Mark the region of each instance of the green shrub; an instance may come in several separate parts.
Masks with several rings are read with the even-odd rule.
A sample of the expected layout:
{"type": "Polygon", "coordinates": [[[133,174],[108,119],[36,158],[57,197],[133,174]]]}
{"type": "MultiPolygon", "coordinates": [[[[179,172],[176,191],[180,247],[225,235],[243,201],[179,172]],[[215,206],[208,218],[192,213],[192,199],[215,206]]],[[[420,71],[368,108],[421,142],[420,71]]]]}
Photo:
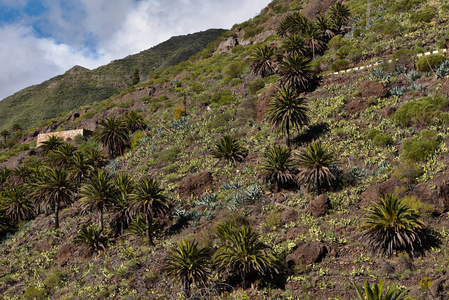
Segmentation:
{"type": "Polygon", "coordinates": [[[342,35],[335,35],[328,43],[328,47],[336,51],[342,47],[343,46],[348,44],[350,42],[346,39],[344,39],[342,35]]]}
{"type": "Polygon", "coordinates": [[[29,287],[25,292],[23,296],[24,299],[31,300],[36,300],[45,299],[45,290],[40,288],[33,287],[29,287]]]}
{"type": "Polygon", "coordinates": [[[439,143],[436,139],[426,139],[418,137],[414,137],[404,143],[400,153],[401,158],[404,159],[414,161],[424,161],[430,155],[438,149],[439,143]]]}
{"type": "Polygon", "coordinates": [[[133,132],[131,143],[131,149],[136,149],[140,144],[140,140],[145,137],[146,137],[146,135],[143,131],[139,130],[134,133],[133,132]]]}
{"type": "Polygon", "coordinates": [[[210,100],[214,103],[220,105],[230,104],[231,103],[236,101],[237,100],[234,96],[232,91],[227,89],[223,90],[221,90],[216,92],[212,95],[210,100]]]}
{"type": "Polygon", "coordinates": [[[412,50],[408,49],[399,49],[401,50],[397,50],[393,55],[393,60],[394,60],[398,63],[396,64],[402,65],[409,64],[411,60],[412,62],[413,56],[414,54],[412,50]]]}
{"type": "Polygon", "coordinates": [[[425,0],[404,0],[400,1],[391,1],[386,3],[389,3],[391,5],[391,9],[395,12],[406,12],[410,10],[411,8],[418,7],[425,0]]]}
{"type": "Polygon", "coordinates": [[[234,87],[242,84],[243,80],[242,82],[242,79],[238,78],[233,78],[232,80],[231,78],[230,85],[234,87]]]}
{"type": "Polygon", "coordinates": [[[253,95],[257,93],[260,90],[265,87],[265,83],[263,79],[259,78],[249,84],[248,88],[248,92],[253,95]]]}
{"type": "Polygon", "coordinates": [[[426,124],[430,122],[432,118],[438,116],[441,112],[438,110],[447,106],[447,97],[440,94],[434,97],[426,97],[412,101],[407,102],[397,110],[392,117],[396,125],[404,127],[417,124],[426,124]]]}
{"type": "Polygon", "coordinates": [[[251,26],[244,29],[245,32],[243,37],[244,39],[248,39],[260,33],[264,30],[264,27],[262,26],[253,27],[251,26]]]}
{"type": "Polygon", "coordinates": [[[162,152],[158,158],[161,164],[167,165],[169,163],[173,163],[177,158],[180,151],[181,150],[177,147],[173,147],[168,149],[167,149],[163,152],[162,152]]]}
{"type": "Polygon", "coordinates": [[[62,282],[63,277],[63,273],[60,270],[56,270],[48,276],[46,278],[43,282],[44,285],[46,289],[53,289],[60,286],[62,282]]]}
{"type": "Polygon", "coordinates": [[[345,45],[341,47],[336,51],[336,56],[341,59],[343,59],[347,57],[351,50],[353,50],[352,46],[350,45],[345,45]]]}
{"type": "Polygon", "coordinates": [[[383,19],[381,19],[373,24],[370,28],[370,32],[374,32],[381,36],[393,36],[397,34],[401,31],[401,27],[399,23],[390,21],[387,21],[383,19]]]}
{"type": "Polygon", "coordinates": [[[245,63],[242,61],[235,61],[228,65],[228,66],[225,71],[225,75],[228,77],[233,78],[240,78],[243,73],[243,71],[245,67],[245,63]]]}
{"type": "Polygon", "coordinates": [[[410,20],[412,23],[416,23],[420,22],[429,23],[436,15],[435,10],[432,8],[434,7],[428,7],[416,12],[410,16],[410,20]]]}
{"type": "Polygon", "coordinates": [[[331,66],[331,70],[335,72],[346,69],[349,65],[349,61],[342,59],[344,60],[338,60],[334,62],[331,66]]]}
{"type": "Polygon", "coordinates": [[[364,139],[369,141],[370,140],[374,146],[383,147],[388,145],[392,143],[392,138],[390,134],[385,133],[380,130],[376,129],[371,129],[366,131],[365,131],[363,135],[364,139]]]}
{"type": "Polygon", "coordinates": [[[416,179],[423,174],[423,170],[422,169],[416,162],[409,160],[402,160],[393,170],[392,176],[408,184],[412,184],[416,183],[416,179]]]}
{"type": "Polygon", "coordinates": [[[443,60],[445,60],[445,56],[441,54],[430,54],[432,55],[423,56],[419,59],[417,63],[417,67],[418,71],[425,72],[430,72],[432,68],[433,69],[440,65],[443,60]]]}

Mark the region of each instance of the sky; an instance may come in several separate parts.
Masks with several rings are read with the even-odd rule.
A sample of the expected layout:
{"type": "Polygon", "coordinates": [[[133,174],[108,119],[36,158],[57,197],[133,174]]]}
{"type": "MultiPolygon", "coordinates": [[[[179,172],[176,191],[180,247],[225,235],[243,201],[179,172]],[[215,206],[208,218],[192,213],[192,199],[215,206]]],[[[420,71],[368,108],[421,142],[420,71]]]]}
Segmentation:
{"type": "Polygon", "coordinates": [[[235,24],[243,22],[257,15],[272,0],[0,0],[0,100],[28,86],[40,83],[62,73],[77,65],[92,69],[108,63],[113,60],[148,49],[174,36],[198,32],[213,28],[229,29],[235,24]]]}

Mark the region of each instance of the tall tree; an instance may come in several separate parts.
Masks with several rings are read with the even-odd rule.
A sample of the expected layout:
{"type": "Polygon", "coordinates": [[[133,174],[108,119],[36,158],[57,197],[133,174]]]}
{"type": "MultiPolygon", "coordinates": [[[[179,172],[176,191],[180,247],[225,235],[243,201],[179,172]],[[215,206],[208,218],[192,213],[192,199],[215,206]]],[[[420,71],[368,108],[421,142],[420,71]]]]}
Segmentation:
{"type": "Polygon", "coordinates": [[[135,131],[140,130],[144,130],[147,126],[143,116],[136,111],[134,110],[125,115],[125,120],[126,126],[130,132],[134,133],[135,131]]]}
{"type": "Polygon", "coordinates": [[[259,45],[254,48],[253,52],[250,57],[250,61],[251,63],[250,67],[253,73],[263,78],[274,74],[276,69],[275,64],[273,60],[275,51],[267,45],[259,45]]]}
{"type": "Polygon", "coordinates": [[[132,85],[135,85],[140,82],[140,74],[139,69],[136,68],[133,74],[132,81],[132,85]]]}
{"type": "Polygon", "coordinates": [[[80,197],[79,204],[83,211],[88,211],[92,210],[98,212],[98,217],[100,229],[103,230],[104,228],[103,216],[105,211],[109,209],[113,206],[113,202],[116,191],[112,176],[104,170],[98,170],[91,175],[86,183],[82,185],[79,193],[80,197]]]}
{"type": "Polygon", "coordinates": [[[69,161],[69,169],[70,175],[75,181],[77,187],[79,188],[84,181],[94,169],[94,165],[88,161],[84,154],[80,152],[75,152],[69,161]]]}
{"type": "Polygon", "coordinates": [[[135,198],[131,204],[130,209],[132,215],[137,216],[140,212],[145,216],[146,220],[147,232],[147,236],[148,242],[150,246],[154,246],[153,235],[151,228],[154,218],[161,215],[165,213],[169,210],[169,205],[166,197],[163,193],[163,189],[161,188],[159,183],[155,180],[151,178],[144,178],[138,183],[136,187],[135,198]]]}
{"type": "Polygon", "coordinates": [[[287,147],[290,147],[290,128],[300,128],[308,124],[309,120],[307,114],[308,110],[305,103],[305,98],[300,97],[295,89],[288,87],[280,87],[275,95],[269,104],[267,111],[268,119],[272,124],[272,128],[276,128],[279,129],[286,134],[285,138],[287,147]]]}
{"type": "Polygon", "coordinates": [[[322,37],[320,30],[311,23],[308,27],[304,29],[301,35],[301,37],[310,50],[313,58],[315,58],[316,53],[324,50],[326,45],[322,37]]]}
{"type": "Polygon", "coordinates": [[[262,180],[266,182],[270,182],[274,184],[276,191],[284,184],[292,182],[294,178],[293,171],[294,166],[294,162],[291,153],[291,149],[281,145],[277,146],[273,146],[264,154],[263,158],[263,162],[258,166],[260,170],[262,180]]]}
{"type": "Polygon", "coordinates": [[[129,141],[129,132],[125,125],[124,120],[110,117],[105,120],[101,121],[98,128],[94,131],[94,139],[107,148],[109,155],[112,157],[118,154],[122,155],[124,150],[127,145],[129,141]]]}
{"type": "Polygon", "coordinates": [[[301,168],[299,173],[297,174],[296,179],[299,184],[314,184],[318,196],[321,194],[323,185],[331,186],[337,179],[336,168],[336,161],[334,153],[319,143],[313,142],[305,149],[300,152],[298,156],[298,164],[301,168]]]}
{"type": "Polygon", "coordinates": [[[5,129],[1,131],[0,132],[0,136],[2,136],[4,140],[5,145],[6,143],[7,137],[9,137],[11,133],[10,132],[9,130],[5,129]]]}
{"type": "Polygon", "coordinates": [[[209,248],[202,248],[198,247],[198,243],[194,241],[183,240],[178,242],[177,246],[170,249],[167,253],[167,255],[164,261],[165,264],[164,271],[182,282],[185,296],[185,299],[190,299],[191,295],[191,286],[194,282],[197,285],[203,285],[207,282],[210,271],[210,262],[211,252],[209,248]]]}
{"type": "Polygon", "coordinates": [[[37,203],[41,205],[54,207],[55,215],[55,229],[59,228],[59,211],[61,206],[65,204],[67,205],[71,203],[73,194],[75,189],[66,169],[58,167],[52,168],[46,167],[40,176],[36,176],[34,181],[31,184],[31,194],[37,203]]]}
{"type": "Polygon", "coordinates": [[[282,61],[279,66],[278,73],[280,75],[279,82],[281,86],[287,86],[295,89],[302,90],[307,89],[310,85],[313,75],[310,65],[310,61],[309,59],[297,54],[287,56],[283,57],[282,61]]]}
{"type": "Polygon", "coordinates": [[[0,194],[0,200],[1,210],[8,220],[13,224],[25,220],[32,218],[34,214],[34,209],[32,204],[28,197],[24,187],[22,186],[13,186],[5,188],[0,194]]]}

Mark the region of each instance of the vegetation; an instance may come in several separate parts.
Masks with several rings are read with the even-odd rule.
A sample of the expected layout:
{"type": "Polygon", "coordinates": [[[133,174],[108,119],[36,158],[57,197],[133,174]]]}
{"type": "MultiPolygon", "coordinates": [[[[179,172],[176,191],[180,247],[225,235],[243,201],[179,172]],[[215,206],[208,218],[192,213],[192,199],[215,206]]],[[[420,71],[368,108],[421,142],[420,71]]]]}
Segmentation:
{"type": "Polygon", "coordinates": [[[242,161],[247,156],[248,152],[245,148],[242,147],[237,139],[232,136],[225,135],[218,141],[213,152],[213,156],[221,160],[226,160],[231,163],[235,164],[242,161]]]}

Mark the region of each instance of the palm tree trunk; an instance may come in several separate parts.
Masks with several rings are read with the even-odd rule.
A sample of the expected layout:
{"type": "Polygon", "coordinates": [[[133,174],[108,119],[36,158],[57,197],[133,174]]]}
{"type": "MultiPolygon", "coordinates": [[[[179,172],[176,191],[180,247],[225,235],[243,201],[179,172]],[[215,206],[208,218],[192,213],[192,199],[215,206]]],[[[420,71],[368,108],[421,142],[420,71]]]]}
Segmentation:
{"type": "Polygon", "coordinates": [[[99,211],[99,223],[101,231],[103,231],[103,208],[100,208],[99,211]]]}
{"type": "Polygon", "coordinates": [[[321,195],[321,188],[318,175],[318,170],[316,170],[315,180],[315,184],[317,193],[317,196],[321,195]]]}
{"type": "Polygon", "coordinates": [[[151,228],[151,224],[152,220],[151,216],[147,213],[146,216],[146,233],[149,245],[150,246],[155,246],[152,236],[151,228]]]}
{"type": "Polygon", "coordinates": [[[59,201],[56,201],[55,204],[55,229],[58,229],[59,227],[59,201]]]}
{"type": "Polygon", "coordinates": [[[190,294],[191,296],[190,289],[190,284],[187,274],[184,279],[184,292],[186,300],[189,299],[190,299],[190,294]]]}
{"type": "Polygon", "coordinates": [[[285,123],[286,139],[286,145],[289,149],[290,147],[290,143],[289,128],[289,121],[287,118],[285,123]]]}

